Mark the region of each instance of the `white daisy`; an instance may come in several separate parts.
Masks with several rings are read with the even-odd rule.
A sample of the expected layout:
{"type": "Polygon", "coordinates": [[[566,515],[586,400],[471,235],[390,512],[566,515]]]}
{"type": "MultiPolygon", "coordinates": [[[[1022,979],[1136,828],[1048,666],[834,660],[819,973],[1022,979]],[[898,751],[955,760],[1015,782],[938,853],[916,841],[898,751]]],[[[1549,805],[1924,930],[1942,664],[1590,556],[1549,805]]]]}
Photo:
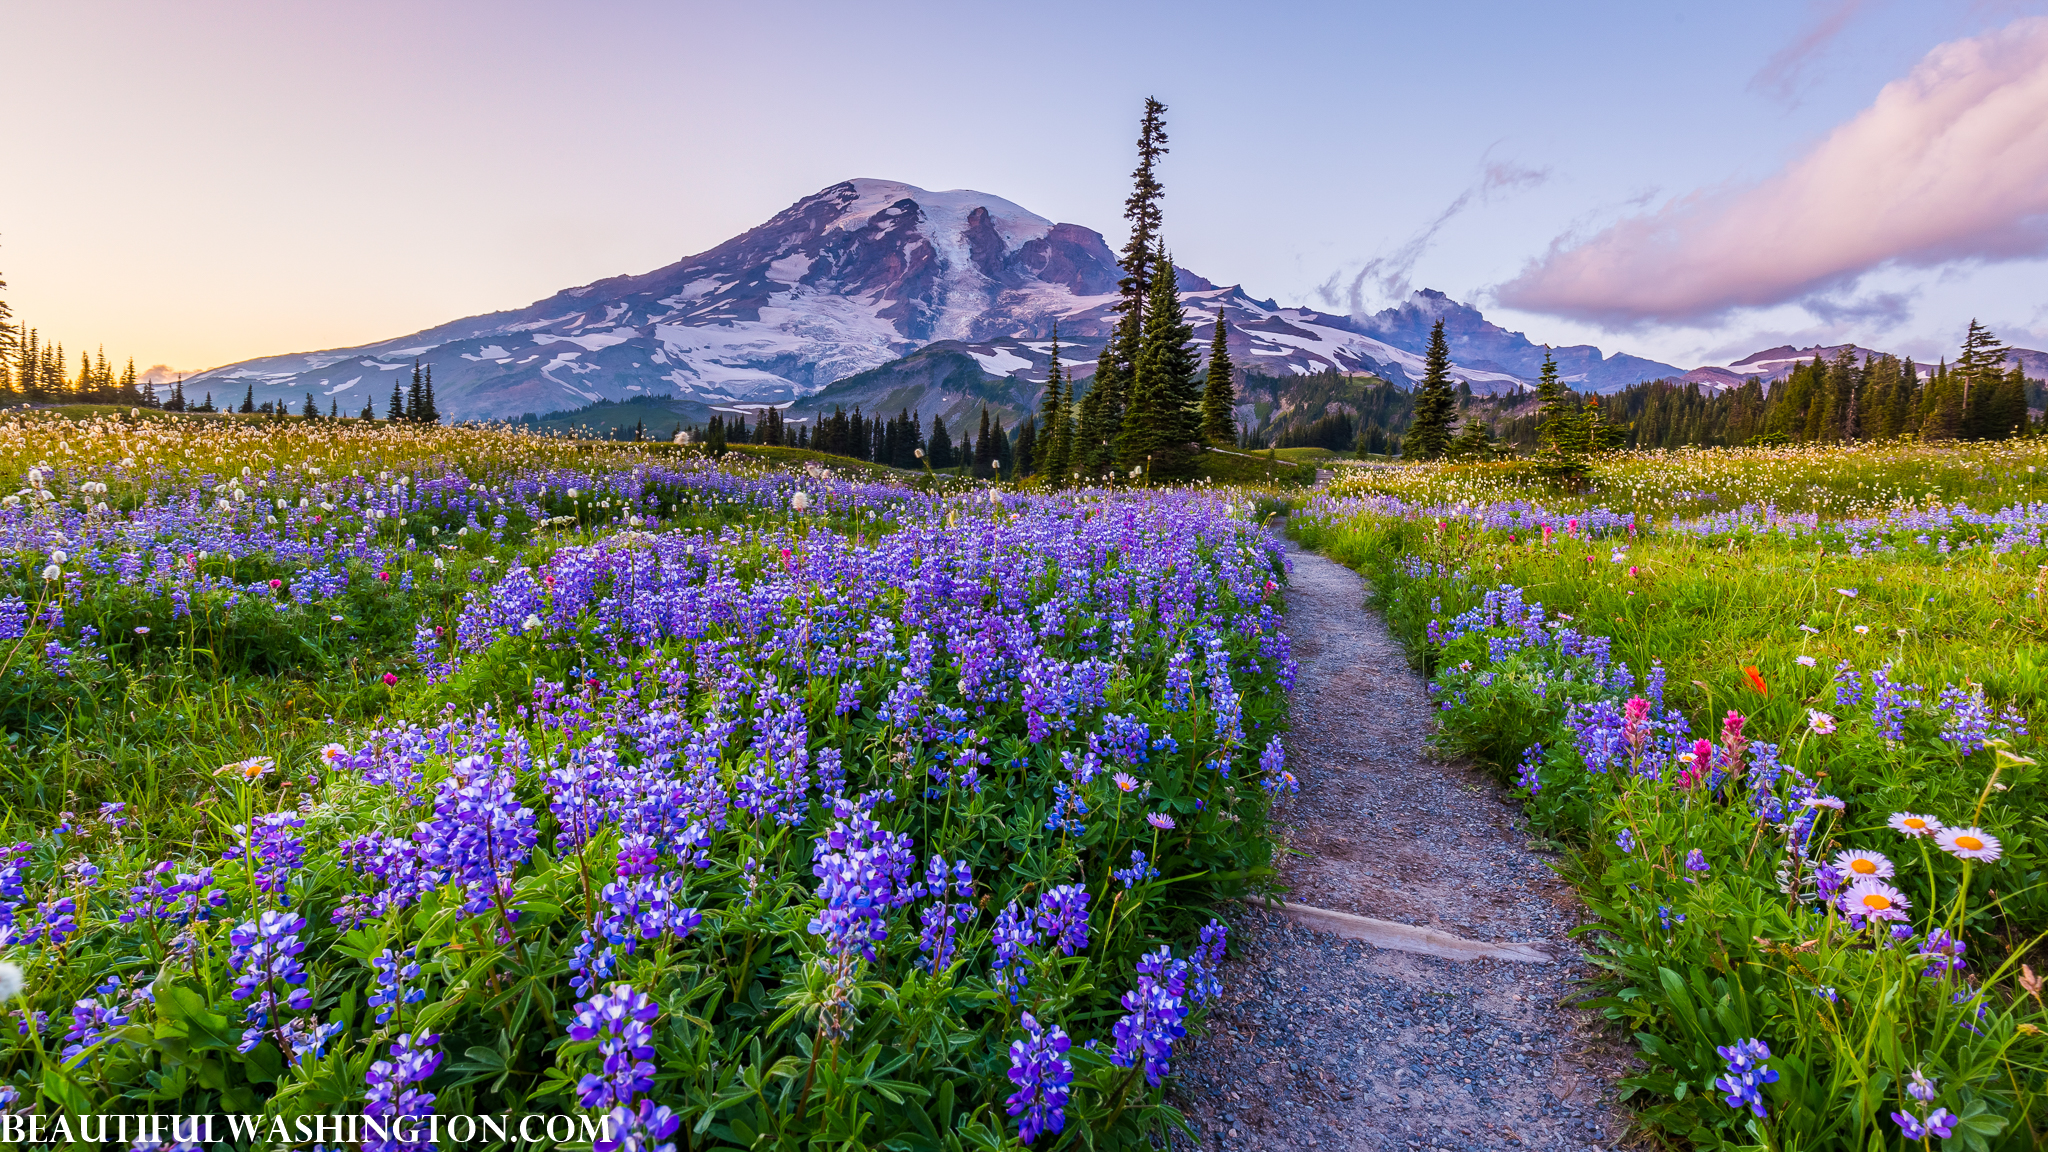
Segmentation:
{"type": "Polygon", "coordinates": [[[1904,920],[1911,903],[1895,888],[1874,878],[1862,878],[1853,882],[1840,898],[1840,906],[1846,914],[1884,920],[1904,920]]]}
{"type": "Polygon", "coordinates": [[[1978,828],[1943,829],[1935,835],[1935,841],[1943,849],[1960,858],[1987,862],[1997,860],[2001,853],[2001,843],[1996,837],[1978,828]]]}
{"type": "Polygon", "coordinates": [[[1862,850],[1846,850],[1836,854],[1833,862],[1835,866],[1853,879],[1866,877],[1879,878],[1892,878],[1895,873],[1894,865],[1883,854],[1862,850]]]}

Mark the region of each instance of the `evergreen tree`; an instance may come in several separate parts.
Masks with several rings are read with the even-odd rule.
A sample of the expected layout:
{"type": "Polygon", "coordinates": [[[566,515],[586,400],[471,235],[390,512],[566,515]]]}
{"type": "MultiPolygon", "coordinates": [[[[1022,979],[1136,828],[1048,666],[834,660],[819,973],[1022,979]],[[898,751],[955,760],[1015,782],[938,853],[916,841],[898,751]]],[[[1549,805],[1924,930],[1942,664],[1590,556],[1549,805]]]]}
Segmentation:
{"type": "Polygon", "coordinates": [[[1449,374],[1450,360],[1443,319],[1439,318],[1433,326],[1426,356],[1424,377],[1415,394],[1415,415],[1404,441],[1404,456],[1411,459],[1437,459],[1448,450],[1450,443],[1450,428],[1455,402],[1449,374]]]}
{"type": "Polygon", "coordinates": [[[1010,473],[1015,477],[1020,478],[1033,473],[1038,447],[1037,423],[1035,418],[1028,415],[1016,434],[1014,446],[1014,462],[1010,473]]]}
{"type": "Polygon", "coordinates": [[[988,411],[985,406],[981,409],[979,429],[975,435],[972,464],[972,475],[978,479],[986,479],[991,477],[997,449],[992,436],[988,411]]]}
{"type": "Polygon", "coordinates": [[[305,397],[302,414],[306,420],[314,420],[318,418],[317,402],[313,394],[309,392],[305,397]]]}
{"type": "Polygon", "coordinates": [[[404,396],[401,383],[394,378],[393,389],[387,405],[386,419],[394,423],[405,419],[406,411],[404,396]]]}
{"type": "Polygon", "coordinates": [[[1996,389],[2002,381],[2006,349],[1989,329],[1973,318],[1969,323],[1961,353],[1951,373],[1961,394],[1959,400],[1962,410],[1960,434],[1969,439],[1984,439],[1993,437],[1992,425],[1999,419],[1993,412],[1996,389]]]}
{"type": "Polygon", "coordinates": [[[1201,439],[1211,444],[1227,445],[1235,442],[1236,434],[1234,412],[1235,402],[1234,367],[1227,348],[1227,332],[1223,311],[1219,308],[1206,371],[1201,407],[1201,439]]]}
{"type": "Polygon", "coordinates": [[[1995,398],[1991,405],[1986,438],[2004,439],[2027,435],[2029,424],[2029,413],[2026,395],[2026,383],[2022,366],[2016,360],[1994,390],[1995,398]]]}
{"type": "Polygon", "coordinates": [[[991,479],[1008,479],[1014,459],[1013,445],[1000,417],[996,417],[992,425],[990,463],[991,479]]]}
{"type": "Polygon", "coordinates": [[[1061,486],[1067,471],[1067,461],[1070,442],[1063,434],[1068,418],[1068,399],[1059,356],[1058,331],[1056,323],[1053,328],[1048,381],[1041,403],[1040,413],[1044,432],[1043,443],[1038,446],[1033,463],[1034,470],[1046,477],[1049,485],[1055,487],[1061,486]]]}
{"type": "Polygon", "coordinates": [[[1172,265],[1162,248],[1154,263],[1161,272],[1154,279],[1150,299],[1146,302],[1144,331],[1130,388],[1119,443],[1121,464],[1146,467],[1150,475],[1165,479],[1180,479],[1192,473],[1193,462],[1187,446],[1193,438],[1198,413],[1192,403],[1194,362],[1186,346],[1192,334],[1184,320],[1171,270],[1172,265]]]}
{"type": "Polygon", "coordinates": [[[416,418],[424,423],[437,424],[440,418],[435,402],[431,370],[431,365],[425,369],[421,407],[416,418]]]}
{"type": "Polygon", "coordinates": [[[955,463],[953,445],[949,434],[940,416],[935,415],[927,447],[927,462],[932,469],[937,470],[952,467],[955,463]]]}
{"type": "Polygon", "coordinates": [[[1072,454],[1075,468],[1089,478],[1097,477],[1115,464],[1115,439],[1123,424],[1125,403],[1125,381],[1115,355],[1117,340],[1106,344],[1098,358],[1096,371],[1082,402],[1079,434],[1072,454]]]}
{"type": "Polygon", "coordinates": [[[1124,215],[1132,230],[1119,262],[1125,274],[1119,283],[1120,302],[1116,305],[1130,331],[1136,334],[1142,321],[1142,313],[1156,274],[1172,279],[1172,268],[1155,269],[1155,249],[1163,216],[1159,204],[1164,191],[1155,171],[1158,159],[1169,152],[1163,118],[1167,107],[1153,97],[1147,97],[1138,141],[1139,163],[1133,174],[1133,189],[1126,201],[1124,215]]]}
{"type": "Polygon", "coordinates": [[[416,422],[422,420],[425,414],[424,377],[420,361],[416,359],[409,388],[406,393],[405,410],[407,417],[416,422]]]}
{"type": "Polygon", "coordinates": [[[253,384],[249,385],[245,394],[245,398],[240,407],[239,412],[246,414],[255,412],[255,403],[253,395],[253,384]]]}
{"type": "Polygon", "coordinates": [[[1449,450],[1451,457],[1462,459],[1487,460],[1495,455],[1495,446],[1490,425],[1486,420],[1474,414],[1468,416],[1460,433],[1453,441],[1449,450]]]}
{"type": "Polygon", "coordinates": [[[4,277],[0,277],[0,387],[12,392],[14,370],[21,352],[21,333],[13,318],[11,307],[5,296],[7,285],[4,277]]]}
{"type": "Polygon", "coordinates": [[[1555,453],[1560,451],[1559,444],[1560,436],[1570,440],[1570,424],[1575,413],[1569,390],[1562,384],[1554,357],[1546,345],[1545,357],[1540,373],[1537,391],[1538,409],[1537,437],[1539,449],[1555,453]]]}

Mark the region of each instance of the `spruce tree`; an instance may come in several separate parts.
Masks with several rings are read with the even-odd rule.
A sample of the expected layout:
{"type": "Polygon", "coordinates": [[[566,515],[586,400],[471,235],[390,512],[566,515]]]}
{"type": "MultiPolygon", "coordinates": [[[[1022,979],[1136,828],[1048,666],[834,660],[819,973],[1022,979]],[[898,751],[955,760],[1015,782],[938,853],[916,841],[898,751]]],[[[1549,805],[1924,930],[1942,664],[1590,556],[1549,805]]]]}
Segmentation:
{"type": "Polygon", "coordinates": [[[979,427],[973,441],[972,475],[978,479],[987,479],[990,473],[990,466],[995,457],[995,446],[992,439],[988,410],[985,406],[981,409],[979,427]]]}
{"type": "Polygon", "coordinates": [[[423,419],[425,412],[424,381],[421,363],[416,359],[414,369],[406,396],[405,411],[409,419],[416,421],[423,419]]]}
{"type": "Polygon", "coordinates": [[[11,307],[6,298],[7,285],[4,277],[0,277],[0,386],[11,390],[13,372],[21,352],[21,333],[13,318],[11,307]]]}
{"type": "Polygon", "coordinates": [[[1228,445],[1235,442],[1236,432],[1234,413],[1235,402],[1234,367],[1227,348],[1227,330],[1223,311],[1219,306],[1205,377],[1201,409],[1201,438],[1211,444],[1228,445]]]}
{"type": "Polygon", "coordinates": [[[1411,459],[1435,459],[1443,456],[1450,446],[1450,427],[1455,405],[1455,395],[1450,382],[1450,360],[1443,319],[1439,318],[1433,326],[1426,356],[1424,377],[1415,394],[1415,414],[1404,439],[1403,455],[1411,459]]]}
{"type": "Polygon", "coordinates": [[[424,423],[438,423],[440,417],[435,402],[431,371],[430,365],[425,370],[422,394],[422,411],[418,417],[424,423]]]}
{"type": "Polygon", "coordinates": [[[395,377],[392,392],[388,402],[386,416],[387,420],[394,423],[404,419],[406,412],[402,385],[395,377]]]}
{"type": "Polygon", "coordinates": [[[1192,473],[1193,463],[1187,447],[1193,436],[1197,413],[1192,404],[1194,363],[1185,346],[1192,335],[1183,318],[1169,260],[1163,250],[1157,254],[1151,295],[1146,303],[1144,331],[1135,366],[1119,442],[1121,464],[1146,467],[1151,475],[1164,479],[1180,479],[1192,473]]]}
{"type": "Polygon", "coordinates": [[[1973,318],[1969,324],[1960,355],[1951,373],[1961,393],[1962,414],[1960,432],[1965,438],[1980,439],[1993,437],[1991,426],[1997,419],[1992,410],[1996,387],[2002,382],[2006,349],[1989,329],[1973,318]]]}
{"type": "Polygon", "coordinates": [[[953,467],[954,455],[951,438],[940,416],[935,415],[928,443],[926,460],[930,467],[935,470],[953,467]]]}
{"type": "Polygon", "coordinates": [[[1014,449],[1014,463],[1011,471],[1014,477],[1021,478],[1031,474],[1035,468],[1038,445],[1037,422],[1035,417],[1027,416],[1016,435],[1014,449]]]}
{"type": "Polygon", "coordinates": [[[250,384],[245,394],[245,398],[239,410],[242,413],[247,414],[254,413],[255,409],[255,402],[253,396],[253,384],[250,384]]]}
{"type": "Polygon", "coordinates": [[[1096,370],[1082,404],[1080,430],[1072,455],[1076,468],[1084,477],[1092,480],[1115,465],[1115,441],[1124,421],[1126,382],[1116,358],[1117,341],[1113,340],[1099,354],[1096,370]]]}
{"type": "MultiPolygon", "coordinates": [[[[1138,141],[1139,163],[1133,174],[1133,189],[1126,202],[1124,215],[1132,230],[1120,260],[1125,275],[1119,282],[1120,301],[1116,307],[1133,332],[1137,330],[1155,273],[1155,248],[1162,219],[1159,203],[1164,193],[1155,170],[1159,158],[1169,152],[1163,118],[1167,107],[1153,97],[1147,97],[1138,141]]],[[[1163,274],[1171,277],[1170,267],[1163,274]]]]}
{"type": "Polygon", "coordinates": [[[1560,434],[1567,434],[1573,408],[1569,391],[1561,382],[1554,357],[1546,345],[1545,357],[1540,373],[1537,391],[1538,409],[1537,438],[1539,450],[1559,451],[1560,434]]]}
{"type": "Polygon", "coordinates": [[[1042,398],[1040,412],[1044,435],[1033,462],[1036,471],[1046,477],[1049,487],[1062,486],[1067,469],[1068,442],[1062,434],[1068,418],[1068,401],[1059,354],[1058,331],[1056,323],[1053,328],[1047,384],[1042,398]]]}

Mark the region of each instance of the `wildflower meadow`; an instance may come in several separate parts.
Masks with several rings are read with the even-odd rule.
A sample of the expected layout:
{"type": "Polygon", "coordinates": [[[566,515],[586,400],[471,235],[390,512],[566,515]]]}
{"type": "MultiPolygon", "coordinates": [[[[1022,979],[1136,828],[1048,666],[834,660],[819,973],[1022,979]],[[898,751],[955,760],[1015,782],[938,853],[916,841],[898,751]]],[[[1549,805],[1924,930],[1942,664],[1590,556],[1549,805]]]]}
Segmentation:
{"type": "Polygon", "coordinates": [[[1211,907],[1270,878],[1269,804],[1291,784],[1279,727],[1294,669],[1279,609],[1285,562],[1246,498],[1225,492],[1105,490],[1035,496],[707,459],[674,446],[577,444],[494,429],[163,417],[123,411],[0,420],[0,617],[5,843],[0,879],[0,993],[9,1022],[0,1103],[10,1114],[362,1115],[370,1148],[398,1148],[407,1119],[546,1112],[603,1121],[597,1151],[724,1147],[1149,1147],[1177,1122],[1162,1094],[1183,1038],[1215,991],[1229,935],[1211,907]]]}
{"type": "Polygon", "coordinates": [[[1596,918],[1579,941],[1605,973],[1591,1002],[1636,1039],[1642,1066],[1624,1083],[1646,1129],[1700,1147],[1794,1149],[2031,1148],[2047,1121],[2040,943],[2048,924],[2042,869],[2048,804],[2036,733],[2044,710],[2048,502],[2038,488],[2048,449],[2027,439],[1999,444],[1695,451],[1607,457],[1583,492],[1558,494],[1516,464],[1361,468],[1303,503],[1290,530],[1371,577],[1379,605],[1430,675],[1443,749],[1488,763],[1512,786],[1596,918]]]}

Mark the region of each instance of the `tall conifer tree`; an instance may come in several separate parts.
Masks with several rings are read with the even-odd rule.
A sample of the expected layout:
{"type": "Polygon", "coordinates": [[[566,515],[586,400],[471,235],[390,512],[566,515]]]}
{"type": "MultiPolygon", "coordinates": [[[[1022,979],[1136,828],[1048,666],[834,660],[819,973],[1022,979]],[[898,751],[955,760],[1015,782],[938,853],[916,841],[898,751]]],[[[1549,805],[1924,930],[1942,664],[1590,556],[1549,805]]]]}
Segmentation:
{"type": "Polygon", "coordinates": [[[1035,471],[1047,477],[1049,485],[1059,487],[1066,476],[1069,442],[1064,433],[1068,417],[1068,400],[1059,356],[1058,327],[1053,327],[1048,380],[1040,409],[1043,431],[1034,462],[1035,471]]]}
{"type": "Polygon", "coordinates": [[[420,362],[417,358],[406,398],[405,410],[408,417],[415,421],[421,420],[425,414],[424,383],[422,367],[420,362]]]}
{"type": "Polygon", "coordinates": [[[1449,373],[1450,361],[1443,319],[1439,318],[1433,326],[1427,351],[1424,377],[1415,394],[1415,415],[1403,441],[1403,455],[1415,459],[1437,459],[1448,450],[1451,438],[1450,431],[1456,400],[1449,373]]]}
{"type": "Polygon", "coordinates": [[[1227,347],[1227,331],[1223,310],[1219,307],[1205,378],[1202,397],[1200,430],[1202,439],[1213,444],[1228,445],[1236,440],[1234,368],[1227,347]]]}

